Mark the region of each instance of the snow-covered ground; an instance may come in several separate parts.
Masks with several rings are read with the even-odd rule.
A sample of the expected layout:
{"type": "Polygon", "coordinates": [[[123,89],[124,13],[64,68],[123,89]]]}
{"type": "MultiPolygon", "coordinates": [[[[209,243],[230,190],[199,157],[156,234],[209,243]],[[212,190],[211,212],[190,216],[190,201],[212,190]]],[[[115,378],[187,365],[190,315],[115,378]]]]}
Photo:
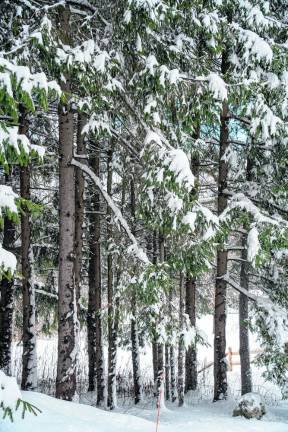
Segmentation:
{"type": "MultiPolygon", "coordinates": [[[[124,414],[120,412],[107,412],[90,406],[61,401],[55,399],[39,393],[23,392],[24,398],[41,409],[42,413],[36,417],[29,413],[23,420],[17,416],[14,423],[7,421],[0,420],[0,432],[7,432],[112,432],[156,432],[156,409],[139,409],[133,408],[124,414]]],[[[269,432],[288,432],[288,405],[284,404],[269,410],[267,415],[261,420],[249,420],[231,417],[234,405],[230,402],[219,402],[217,403],[205,403],[187,407],[166,409],[161,414],[159,432],[174,432],[178,430],[182,432],[269,432]]]]}

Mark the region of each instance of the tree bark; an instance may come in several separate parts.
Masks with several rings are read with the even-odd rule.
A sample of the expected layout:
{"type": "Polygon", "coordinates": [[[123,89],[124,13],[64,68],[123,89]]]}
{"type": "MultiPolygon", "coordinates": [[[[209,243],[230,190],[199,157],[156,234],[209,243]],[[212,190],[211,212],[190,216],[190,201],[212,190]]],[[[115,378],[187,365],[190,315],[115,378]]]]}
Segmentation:
{"type": "MultiPolygon", "coordinates": [[[[70,102],[71,85],[70,76],[65,76],[65,82],[61,81],[61,87],[66,95],[66,102],[59,104],[58,116],[59,120],[59,221],[60,225],[59,230],[59,258],[58,301],[58,354],[56,388],[56,397],[65,400],[72,400],[76,391],[76,358],[77,354],[76,343],[77,321],[77,312],[74,277],[75,241],[75,178],[74,168],[70,163],[73,157],[73,113],[71,109],[70,102]]],[[[70,46],[70,9],[66,7],[59,10],[59,32],[61,41],[70,46]]]]}
{"type": "MultiPolygon", "coordinates": [[[[11,375],[11,356],[13,324],[14,298],[14,278],[8,279],[3,277],[0,283],[0,296],[1,294],[0,303],[0,369],[7,375],[11,375]]],[[[14,252],[14,244],[16,237],[15,224],[5,216],[4,220],[3,243],[2,241],[3,248],[11,252],[14,252]]],[[[6,176],[6,184],[9,183],[9,176],[6,176]]]]}
{"type": "MultiPolygon", "coordinates": [[[[239,348],[241,371],[241,394],[243,395],[252,391],[252,379],[250,361],[249,338],[249,331],[247,325],[249,314],[249,308],[248,297],[242,293],[240,293],[239,298],[239,348]]],[[[243,247],[241,256],[240,285],[242,287],[249,291],[249,264],[247,261],[247,237],[244,233],[242,237],[242,247],[243,247]]],[[[246,175],[247,181],[252,181],[252,170],[253,166],[251,158],[248,155],[247,162],[246,175]]]]}
{"type": "Polygon", "coordinates": [[[184,336],[183,332],[184,324],[184,304],[183,281],[183,277],[184,276],[180,275],[179,292],[179,319],[180,335],[178,349],[178,403],[179,407],[184,406],[184,363],[185,353],[184,336]]]}
{"type": "MultiPolygon", "coordinates": [[[[75,280],[75,288],[78,316],[80,315],[80,301],[81,293],[82,271],[83,247],[83,233],[84,211],[84,196],[85,182],[83,173],[81,169],[76,169],[75,174],[75,260],[74,264],[75,280]]],[[[83,113],[79,113],[77,121],[77,154],[82,155],[86,153],[85,137],[82,131],[87,121],[86,115],[83,113]]]]}
{"type": "Polygon", "coordinates": [[[171,385],[170,376],[170,365],[171,367],[170,360],[170,348],[168,344],[166,344],[165,347],[165,398],[166,400],[170,400],[171,395],[170,390],[170,383],[171,385]]]}
{"type": "MultiPolygon", "coordinates": [[[[105,401],[105,388],[104,365],[103,340],[102,317],[101,318],[102,306],[102,292],[101,269],[101,247],[100,243],[101,239],[100,197],[100,193],[98,189],[93,195],[91,199],[91,210],[89,220],[89,267],[88,271],[89,275],[88,312],[87,319],[88,343],[89,375],[89,384],[88,391],[95,391],[95,380],[97,384],[97,406],[103,405],[105,401]]],[[[91,165],[94,169],[97,176],[100,176],[100,147],[98,146],[93,152],[93,156],[91,159],[91,165]]]]}
{"type": "MultiPolygon", "coordinates": [[[[185,371],[186,375],[185,384],[185,391],[187,392],[192,390],[193,391],[197,389],[197,354],[196,345],[194,344],[189,346],[186,352],[185,363],[185,371]]],[[[190,325],[195,328],[196,324],[196,278],[187,277],[186,280],[186,313],[188,316],[190,321],[190,325]]]]}
{"type": "MultiPolygon", "coordinates": [[[[23,337],[22,372],[21,389],[33,391],[37,389],[37,364],[36,341],[36,328],[35,293],[33,277],[33,252],[31,234],[32,223],[31,214],[26,204],[21,215],[21,260],[22,274],[23,318],[23,337]]],[[[20,168],[20,194],[23,199],[30,201],[31,197],[30,192],[30,174],[31,167],[29,163],[28,165],[20,168]]],[[[21,124],[19,130],[19,134],[27,135],[29,126],[27,116],[24,109],[20,107],[21,116],[20,119],[21,124]]]]}
{"type": "MultiPolygon", "coordinates": [[[[142,400],[141,377],[139,345],[138,323],[137,318],[137,298],[135,290],[133,289],[131,300],[131,310],[132,314],[131,323],[131,333],[132,355],[133,378],[134,388],[134,401],[136,405],[142,400]]],[[[135,224],[136,212],[136,199],[135,195],[134,172],[131,181],[130,186],[131,206],[131,213],[133,228],[133,234],[135,235],[136,228],[135,224]]]]}
{"type": "MultiPolygon", "coordinates": [[[[227,398],[227,372],[225,352],[226,348],[226,290],[227,288],[226,283],[222,278],[227,272],[227,265],[228,253],[224,250],[217,250],[217,273],[215,291],[214,333],[214,401],[227,398]]],[[[223,158],[229,145],[228,109],[227,101],[224,101],[220,120],[220,142],[219,161],[218,184],[218,216],[227,208],[227,197],[224,192],[227,188],[228,174],[228,164],[223,158]]],[[[222,72],[224,75],[227,70],[227,53],[222,53],[222,72]]]]}
{"type": "MultiPolygon", "coordinates": [[[[111,253],[109,250],[109,246],[110,242],[113,237],[112,222],[112,212],[109,206],[107,206],[107,239],[108,243],[107,254],[107,287],[108,309],[108,385],[107,406],[111,411],[117,406],[116,395],[116,370],[117,350],[118,316],[118,309],[115,303],[114,293],[113,268],[113,258],[111,253]]],[[[108,152],[107,169],[107,192],[111,197],[112,193],[113,170],[112,166],[114,147],[113,141],[108,152]]]]}
{"type": "MultiPolygon", "coordinates": [[[[164,389],[165,368],[164,349],[164,345],[161,341],[157,343],[157,383],[156,390],[157,400],[159,399],[161,388],[162,386],[164,389]]],[[[164,262],[165,256],[165,242],[164,237],[162,233],[159,233],[159,260],[161,263],[164,262]]],[[[161,317],[159,317],[159,320],[161,320],[161,317]]]]}
{"type": "Polygon", "coordinates": [[[170,365],[171,383],[171,401],[174,402],[176,401],[177,397],[176,378],[176,373],[175,358],[175,354],[174,347],[172,346],[170,346],[170,365]]]}

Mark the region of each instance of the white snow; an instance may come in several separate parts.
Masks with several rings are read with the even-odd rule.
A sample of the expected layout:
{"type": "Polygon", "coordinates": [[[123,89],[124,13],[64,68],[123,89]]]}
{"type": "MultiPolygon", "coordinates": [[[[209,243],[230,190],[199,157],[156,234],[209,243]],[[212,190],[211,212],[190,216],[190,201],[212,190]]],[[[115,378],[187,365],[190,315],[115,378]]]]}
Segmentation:
{"type": "Polygon", "coordinates": [[[10,252],[4,249],[0,242],[0,271],[2,267],[3,268],[6,270],[8,270],[9,269],[11,273],[14,273],[16,269],[17,263],[16,257],[10,252]]]}
{"type": "Polygon", "coordinates": [[[222,78],[218,75],[215,73],[210,73],[207,77],[209,90],[210,90],[213,95],[216,99],[220,99],[221,101],[226,100],[227,100],[228,94],[226,84],[222,78]]]}
{"type": "Polygon", "coordinates": [[[249,232],[247,238],[247,258],[254,266],[256,256],[258,255],[260,248],[260,243],[258,237],[258,231],[256,227],[253,227],[249,232]]]}
{"type": "MultiPolygon", "coordinates": [[[[0,369],[0,418],[1,416],[1,408],[5,410],[5,409],[9,408],[12,412],[15,410],[18,399],[22,398],[21,397],[21,394],[17,384],[15,378],[6,376],[0,369]]],[[[0,427],[0,429],[2,432],[2,427],[0,427]]],[[[1,420],[0,422],[0,426],[1,426],[1,420]]]]}
{"type": "MultiPolygon", "coordinates": [[[[15,423],[0,420],[0,426],[1,432],[30,432],[34,430],[44,432],[122,432],[128,430],[132,432],[150,432],[156,430],[156,408],[150,409],[132,408],[125,414],[117,412],[108,412],[89,406],[59,400],[37,393],[23,392],[23,398],[39,408],[43,412],[37,416],[28,413],[22,421],[20,414],[16,415],[15,423]]],[[[174,432],[178,430],[185,432],[195,431],[200,432],[221,432],[225,431],[238,432],[286,432],[288,417],[284,410],[279,410],[281,417],[277,418],[277,410],[273,410],[273,414],[260,421],[232,417],[233,406],[232,402],[219,402],[215,404],[209,403],[180,408],[170,407],[162,410],[160,414],[160,421],[159,432],[174,432]]]]}

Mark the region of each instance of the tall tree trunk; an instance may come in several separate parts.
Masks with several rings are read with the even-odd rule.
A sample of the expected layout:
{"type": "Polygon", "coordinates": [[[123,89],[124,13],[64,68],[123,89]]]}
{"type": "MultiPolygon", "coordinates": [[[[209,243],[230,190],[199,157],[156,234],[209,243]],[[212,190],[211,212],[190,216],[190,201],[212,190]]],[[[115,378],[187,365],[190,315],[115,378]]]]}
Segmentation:
{"type": "MultiPolygon", "coordinates": [[[[142,396],[141,385],[140,357],[139,350],[139,336],[138,332],[137,309],[137,298],[135,290],[133,289],[131,300],[131,310],[132,314],[131,323],[131,333],[132,355],[133,378],[134,388],[134,401],[137,405],[141,400],[142,396]]],[[[135,188],[134,179],[134,172],[131,181],[131,186],[130,190],[131,202],[131,214],[133,222],[133,232],[135,236],[136,226],[135,227],[136,210],[135,188]]]]}
{"type": "MultiPolygon", "coordinates": [[[[56,388],[56,397],[65,400],[72,400],[76,391],[76,359],[77,355],[76,342],[77,320],[77,311],[74,280],[75,238],[75,187],[74,168],[70,163],[73,156],[73,113],[71,109],[70,102],[71,85],[70,76],[65,76],[65,82],[61,81],[61,87],[66,95],[66,102],[59,104],[59,218],[60,227],[59,228],[59,268],[58,291],[58,354],[56,388]]],[[[59,17],[59,32],[61,41],[66,45],[70,45],[70,12],[68,7],[60,8],[59,17]]]]}
{"type": "Polygon", "coordinates": [[[170,365],[171,367],[170,360],[170,347],[167,343],[165,346],[165,398],[166,400],[170,400],[171,395],[170,390],[170,383],[171,385],[170,376],[170,365]]]}
{"type": "Polygon", "coordinates": [[[174,402],[175,402],[177,398],[176,379],[176,373],[175,358],[175,354],[174,347],[172,346],[170,346],[170,370],[171,388],[171,401],[174,402]]]}
{"type": "Polygon", "coordinates": [[[180,335],[178,349],[178,403],[179,407],[184,406],[184,363],[185,353],[184,336],[183,332],[184,328],[184,311],[185,303],[183,289],[183,277],[181,273],[180,277],[179,290],[179,319],[180,335]]]}
{"type": "MultiPolygon", "coordinates": [[[[249,340],[249,333],[247,325],[249,308],[248,310],[248,300],[247,296],[240,292],[239,301],[239,334],[240,350],[239,348],[241,371],[241,394],[243,395],[252,391],[251,370],[250,363],[249,340]]],[[[244,235],[242,243],[243,246],[241,267],[240,278],[240,285],[248,291],[249,289],[248,265],[247,259],[246,238],[244,235]]]]}
{"type": "MultiPolygon", "coordinates": [[[[88,314],[87,319],[88,343],[89,375],[89,391],[95,391],[95,380],[97,384],[97,405],[100,406],[104,404],[105,400],[104,354],[103,351],[103,335],[101,311],[102,311],[102,293],[101,270],[101,247],[100,243],[101,237],[100,197],[99,191],[96,191],[91,198],[91,208],[89,224],[89,268],[88,270],[89,276],[88,314]]],[[[100,176],[100,146],[96,150],[92,149],[94,154],[91,160],[91,165],[94,169],[97,176],[100,176]]]]}
{"type": "MultiPolygon", "coordinates": [[[[107,286],[108,308],[108,385],[107,406],[111,411],[115,408],[117,403],[116,398],[116,371],[117,349],[118,313],[116,304],[114,304],[115,300],[114,296],[113,265],[113,259],[112,254],[109,250],[110,241],[113,239],[112,220],[112,215],[111,208],[107,205],[107,239],[108,243],[107,254],[107,286]]],[[[112,193],[113,167],[112,168],[114,145],[112,140],[111,147],[108,152],[107,169],[107,192],[111,197],[112,193]]]]}
{"type": "MultiPolygon", "coordinates": [[[[0,296],[1,294],[0,303],[0,369],[3,370],[6,375],[11,375],[11,352],[13,324],[14,296],[14,279],[3,278],[0,282],[0,296]]],[[[14,244],[16,236],[15,224],[5,216],[4,220],[3,243],[2,241],[3,248],[11,252],[14,252],[14,244]]],[[[9,183],[9,177],[7,174],[5,184],[9,183]]]]}
{"type": "MultiPolygon", "coordinates": [[[[37,366],[35,313],[35,293],[33,277],[33,252],[31,234],[32,222],[30,210],[25,204],[24,211],[21,216],[21,256],[22,278],[23,312],[23,343],[22,366],[22,375],[21,386],[22,390],[36,390],[37,386],[37,366]]],[[[31,199],[30,190],[30,171],[31,169],[30,164],[20,168],[20,192],[21,198],[29,201],[31,199]]],[[[24,109],[20,107],[21,115],[20,119],[21,123],[19,130],[19,134],[27,135],[28,129],[28,120],[24,109]]]]}
{"type": "MultiPolygon", "coordinates": [[[[158,345],[156,340],[152,340],[152,361],[153,369],[154,389],[154,395],[156,398],[157,394],[157,386],[158,366],[158,345]]],[[[153,264],[156,265],[157,263],[158,246],[157,237],[157,232],[155,231],[153,232],[152,245],[153,256],[152,258],[153,264]]],[[[156,330],[155,328],[155,332],[156,334],[156,330]]]]}
{"type": "MultiPolygon", "coordinates": [[[[83,173],[81,169],[76,168],[75,175],[75,260],[74,264],[75,280],[75,288],[77,307],[79,317],[80,311],[80,304],[81,290],[82,274],[83,244],[83,233],[84,211],[84,194],[85,182],[83,173]]],[[[81,155],[85,155],[86,151],[85,141],[85,137],[82,131],[87,122],[86,114],[79,112],[77,122],[77,154],[81,155]]]]}
{"type": "MultiPolygon", "coordinates": [[[[197,390],[197,352],[196,339],[193,345],[189,346],[186,352],[185,361],[185,392],[197,390]]],[[[195,328],[196,326],[196,296],[197,282],[195,277],[188,275],[186,278],[185,305],[185,311],[188,316],[190,321],[190,325],[195,328]]],[[[199,156],[197,153],[192,155],[191,160],[191,169],[194,176],[197,182],[197,187],[199,182],[199,156]]],[[[193,137],[196,140],[200,138],[200,126],[197,124],[193,137]]]]}
{"type": "MultiPolygon", "coordinates": [[[[189,346],[186,352],[185,363],[185,371],[186,375],[185,384],[185,392],[196,390],[197,386],[197,354],[196,345],[194,344],[189,346]]],[[[190,325],[195,328],[196,324],[196,278],[187,277],[186,280],[186,313],[188,316],[190,321],[190,325]]]]}
{"type": "MultiPolygon", "coordinates": [[[[157,398],[159,398],[160,392],[162,386],[164,389],[165,367],[165,360],[164,345],[161,341],[157,343],[157,394],[157,398]]],[[[162,264],[163,263],[165,258],[165,244],[164,235],[161,233],[159,233],[159,260],[162,264]]],[[[159,317],[159,321],[161,321],[161,317],[159,317]]],[[[163,397],[164,399],[164,394],[163,397]]]]}
{"type": "MultiPolygon", "coordinates": [[[[225,354],[226,346],[226,283],[222,278],[227,272],[227,264],[228,254],[226,250],[217,250],[217,273],[215,291],[214,333],[214,401],[220,400],[227,397],[227,371],[225,354]]],[[[219,171],[218,174],[218,216],[227,208],[227,197],[224,192],[227,188],[228,174],[228,163],[223,157],[229,145],[229,133],[228,106],[225,100],[222,107],[220,131],[219,171]]],[[[222,54],[222,72],[224,75],[227,70],[227,53],[222,54]]]]}
{"type": "MultiPolygon", "coordinates": [[[[239,350],[241,370],[241,394],[243,395],[252,391],[252,381],[250,361],[249,340],[249,331],[247,326],[249,311],[248,297],[242,293],[240,293],[239,298],[239,338],[240,346],[239,350]]],[[[243,246],[241,257],[242,257],[240,275],[240,285],[248,291],[249,289],[249,264],[247,261],[247,236],[244,234],[242,238],[242,248],[243,246]]],[[[247,181],[252,181],[252,171],[253,165],[252,160],[248,155],[247,162],[246,175],[247,181]]]]}

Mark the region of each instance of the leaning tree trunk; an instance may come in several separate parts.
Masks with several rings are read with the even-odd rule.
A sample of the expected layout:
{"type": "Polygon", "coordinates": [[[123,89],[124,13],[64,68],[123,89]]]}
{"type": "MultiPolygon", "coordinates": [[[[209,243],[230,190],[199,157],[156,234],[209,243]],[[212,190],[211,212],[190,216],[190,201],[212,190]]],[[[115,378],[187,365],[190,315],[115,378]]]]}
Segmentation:
{"type": "MultiPolygon", "coordinates": [[[[247,324],[248,322],[249,310],[248,297],[244,294],[240,292],[239,299],[239,340],[240,346],[239,350],[241,370],[241,394],[243,395],[252,391],[252,382],[250,361],[249,340],[249,332],[247,324]]],[[[247,261],[247,236],[243,233],[242,242],[242,248],[243,246],[241,257],[240,285],[248,291],[249,289],[249,264],[247,261]]],[[[252,181],[252,160],[248,156],[246,172],[247,181],[252,181]]]]}
{"type": "MultiPolygon", "coordinates": [[[[0,369],[3,370],[6,375],[11,375],[11,352],[13,323],[14,297],[14,278],[8,279],[4,277],[0,282],[0,358],[0,369]]],[[[16,236],[15,225],[11,220],[5,217],[4,222],[3,239],[2,244],[4,249],[14,253],[14,245],[16,236]]],[[[6,176],[6,183],[8,183],[10,176],[6,176]]]]}
{"type": "MultiPolygon", "coordinates": [[[[227,263],[228,255],[227,250],[217,250],[217,270],[215,292],[214,333],[214,401],[220,400],[227,397],[227,371],[225,354],[226,346],[226,283],[222,278],[227,272],[227,263]]],[[[224,101],[222,107],[220,131],[219,171],[218,174],[218,216],[227,208],[227,196],[225,193],[227,189],[228,173],[228,164],[224,157],[226,151],[229,145],[228,109],[227,101],[224,101]]],[[[224,75],[227,70],[227,55],[223,52],[222,59],[222,72],[224,75]]]]}
{"type": "MultiPolygon", "coordinates": [[[[76,168],[75,175],[75,260],[74,264],[75,282],[75,288],[77,307],[79,317],[80,311],[81,284],[82,278],[82,270],[83,248],[83,233],[84,211],[84,196],[85,182],[83,173],[81,169],[76,168]]],[[[84,127],[87,122],[86,114],[79,112],[77,122],[77,155],[85,155],[86,151],[85,140],[85,136],[82,132],[84,127]]]]}
{"type": "MultiPolygon", "coordinates": [[[[103,405],[105,401],[105,388],[104,365],[103,340],[102,317],[101,318],[102,306],[102,293],[101,270],[101,248],[100,244],[101,238],[100,195],[99,191],[96,191],[91,198],[91,204],[89,222],[89,267],[88,271],[89,283],[88,306],[87,326],[88,336],[88,350],[89,372],[89,391],[95,391],[95,380],[97,385],[97,406],[103,405]]],[[[94,167],[95,173],[99,178],[100,175],[100,146],[93,150],[94,154],[91,160],[91,166],[94,167]]]]}
{"type": "MultiPolygon", "coordinates": [[[[138,332],[137,309],[137,297],[134,288],[133,288],[131,299],[131,311],[132,315],[131,320],[131,334],[132,356],[133,379],[134,389],[134,401],[137,405],[141,400],[142,396],[141,385],[140,357],[139,350],[139,336],[138,332]]],[[[136,212],[135,187],[134,180],[134,173],[131,182],[130,194],[131,198],[131,215],[133,222],[133,234],[135,235],[136,228],[135,224],[136,212]]]]}
{"type": "MultiPolygon", "coordinates": [[[[35,308],[35,291],[33,279],[33,252],[31,235],[32,221],[30,212],[28,206],[24,204],[24,208],[21,217],[21,256],[22,278],[23,312],[23,336],[22,373],[21,386],[22,390],[36,390],[37,386],[37,366],[36,343],[35,308]]],[[[30,164],[20,168],[20,196],[25,200],[30,201],[30,171],[31,169],[30,164]]],[[[22,108],[22,114],[20,118],[21,124],[19,128],[19,133],[27,135],[28,129],[28,120],[22,108]]]]}
{"type": "Polygon", "coordinates": [[[165,346],[165,398],[168,402],[170,400],[171,396],[171,391],[170,393],[171,385],[171,376],[170,365],[171,367],[170,360],[170,347],[167,343],[165,346]]]}
{"type": "MultiPolygon", "coordinates": [[[[70,103],[69,96],[71,92],[71,84],[70,77],[66,76],[64,81],[61,82],[62,91],[66,94],[66,101],[59,104],[59,199],[59,267],[58,290],[58,354],[56,388],[56,397],[66,400],[72,400],[76,391],[76,353],[77,311],[74,280],[75,238],[75,188],[74,167],[70,164],[73,157],[73,114],[70,103]]],[[[59,16],[59,32],[62,42],[69,46],[70,42],[70,16],[69,7],[60,9],[59,16]]]]}
{"type": "MultiPolygon", "coordinates": [[[[197,353],[196,346],[195,342],[189,346],[186,352],[185,363],[185,371],[186,375],[185,384],[185,391],[187,392],[192,390],[193,391],[197,389],[197,353]]],[[[195,328],[196,324],[196,278],[186,277],[186,294],[185,298],[186,302],[185,309],[190,321],[190,325],[195,328]]]]}
{"type": "Polygon", "coordinates": [[[180,335],[178,349],[178,403],[179,407],[184,406],[184,363],[185,353],[184,336],[183,332],[184,328],[184,308],[185,304],[184,304],[183,281],[183,277],[181,273],[180,277],[179,290],[179,319],[180,335]]]}

